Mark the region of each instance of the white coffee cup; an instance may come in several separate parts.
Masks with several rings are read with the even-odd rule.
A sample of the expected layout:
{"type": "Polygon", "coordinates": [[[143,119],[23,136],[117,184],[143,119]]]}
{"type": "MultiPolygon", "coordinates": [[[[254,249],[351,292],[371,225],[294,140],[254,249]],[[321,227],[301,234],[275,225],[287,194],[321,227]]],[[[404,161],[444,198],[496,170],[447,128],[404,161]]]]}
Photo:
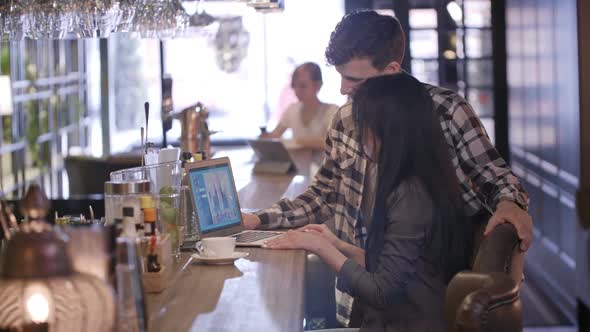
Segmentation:
{"type": "Polygon", "coordinates": [[[209,257],[213,258],[220,257],[231,257],[234,252],[236,239],[233,237],[209,237],[211,238],[206,238],[200,241],[196,244],[196,248],[200,255],[204,257],[209,257]]]}

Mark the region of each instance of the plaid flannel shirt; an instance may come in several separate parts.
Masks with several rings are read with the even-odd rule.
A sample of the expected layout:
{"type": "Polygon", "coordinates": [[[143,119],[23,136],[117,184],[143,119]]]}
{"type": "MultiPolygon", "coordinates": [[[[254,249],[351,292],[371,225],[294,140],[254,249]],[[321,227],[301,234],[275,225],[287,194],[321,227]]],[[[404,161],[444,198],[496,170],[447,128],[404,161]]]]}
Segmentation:
{"type": "MultiPolygon", "coordinates": [[[[367,232],[361,219],[361,206],[367,160],[360,152],[360,145],[352,114],[352,103],[341,107],[333,119],[326,139],[325,158],[312,183],[305,192],[293,200],[283,199],[270,208],[256,212],[261,221],[261,227],[266,229],[299,227],[309,223],[323,223],[334,218],[335,233],[340,239],[363,248],[367,232]]],[[[529,202],[528,196],[518,180],[492,144],[483,126],[471,106],[457,92],[426,84],[425,85],[433,100],[460,184],[467,214],[473,215],[484,209],[490,212],[495,211],[496,204],[502,199],[511,200],[527,211],[529,202]]],[[[352,298],[336,289],[338,320],[346,326],[349,320],[352,298]]]]}

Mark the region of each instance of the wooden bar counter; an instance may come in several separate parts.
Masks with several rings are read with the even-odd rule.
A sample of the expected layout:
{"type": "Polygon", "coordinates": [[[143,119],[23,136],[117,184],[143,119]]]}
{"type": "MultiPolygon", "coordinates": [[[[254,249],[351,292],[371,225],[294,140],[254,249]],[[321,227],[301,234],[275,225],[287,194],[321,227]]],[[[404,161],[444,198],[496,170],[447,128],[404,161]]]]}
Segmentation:
{"type": "MultiPolygon", "coordinates": [[[[172,331],[176,332],[193,331],[303,331],[304,306],[305,252],[301,250],[273,250],[257,248],[237,248],[238,251],[248,252],[250,256],[238,260],[232,265],[218,266],[204,265],[195,263],[188,253],[183,253],[180,259],[173,268],[170,287],[160,294],[148,294],[147,299],[150,331],[172,331]]],[[[253,166],[252,152],[248,147],[219,152],[215,157],[226,156],[230,157],[242,208],[257,209],[267,207],[283,197],[294,197],[306,189],[318,164],[316,155],[308,151],[292,151],[298,170],[297,174],[286,175],[256,175],[251,172],[253,166]]]]}

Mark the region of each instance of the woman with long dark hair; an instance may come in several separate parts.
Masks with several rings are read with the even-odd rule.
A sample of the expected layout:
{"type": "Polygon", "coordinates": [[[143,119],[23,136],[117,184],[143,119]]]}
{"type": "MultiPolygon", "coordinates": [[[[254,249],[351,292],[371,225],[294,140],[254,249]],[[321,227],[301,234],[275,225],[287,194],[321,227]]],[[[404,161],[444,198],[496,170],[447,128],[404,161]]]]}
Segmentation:
{"type": "Polygon", "coordinates": [[[361,330],[380,331],[444,331],[443,303],[446,286],[452,275],[465,266],[469,243],[470,232],[463,220],[460,190],[443,133],[431,97],[421,83],[410,75],[402,73],[368,79],[355,94],[352,109],[356,130],[357,147],[365,157],[368,168],[375,166],[377,170],[373,198],[366,200],[369,204],[361,218],[369,232],[364,249],[341,240],[324,225],[308,225],[296,231],[291,231],[281,238],[268,243],[269,248],[283,249],[300,248],[316,253],[337,273],[340,289],[354,296],[353,319],[361,318],[361,330]]]}

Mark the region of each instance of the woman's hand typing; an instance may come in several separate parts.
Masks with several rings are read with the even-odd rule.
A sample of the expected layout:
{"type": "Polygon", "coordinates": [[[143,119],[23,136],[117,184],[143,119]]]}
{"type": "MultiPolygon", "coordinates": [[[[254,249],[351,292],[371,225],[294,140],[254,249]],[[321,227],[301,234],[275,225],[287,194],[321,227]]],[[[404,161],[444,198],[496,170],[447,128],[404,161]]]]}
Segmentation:
{"type": "Polygon", "coordinates": [[[292,230],[277,238],[266,242],[264,247],[272,249],[301,249],[309,251],[316,254],[322,258],[334,271],[339,272],[346,259],[346,258],[337,248],[316,232],[306,231],[292,230]]]}
{"type": "Polygon", "coordinates": [[[323,239],[328,241],[331,244],[338,249],[342,247],[342,241],[324,224],[308,224],[296,230],[302,232],[306,232],[319,235],[323,239]]]}
{"type": "Polygon", "coordinates": [[[322,245],[329,245],[318,233],[314,234],[310,232],[302,232],[294,230],[290,230],[283,235],[274,239],[270,240],[265,243],[265,247],[273,249],[302,249],[310,251],[316,253],[322,245]]]}

